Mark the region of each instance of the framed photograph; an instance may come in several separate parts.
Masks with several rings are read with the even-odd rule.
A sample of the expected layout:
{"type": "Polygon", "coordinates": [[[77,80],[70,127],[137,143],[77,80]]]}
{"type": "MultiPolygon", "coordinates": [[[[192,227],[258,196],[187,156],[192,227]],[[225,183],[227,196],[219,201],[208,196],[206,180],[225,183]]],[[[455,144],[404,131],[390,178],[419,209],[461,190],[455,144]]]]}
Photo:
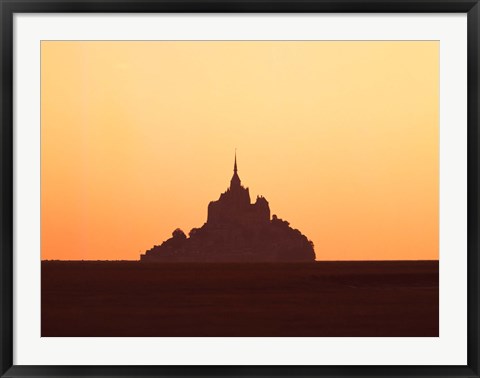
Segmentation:
{"type": "Polygon", "coordinates": [[[218,1],[1,1],[2,170],[1,265],[1,376],[246,376],[314,376],[479,377],[479,258],[478,188],[479,136],[479,1],[218,1]]]}

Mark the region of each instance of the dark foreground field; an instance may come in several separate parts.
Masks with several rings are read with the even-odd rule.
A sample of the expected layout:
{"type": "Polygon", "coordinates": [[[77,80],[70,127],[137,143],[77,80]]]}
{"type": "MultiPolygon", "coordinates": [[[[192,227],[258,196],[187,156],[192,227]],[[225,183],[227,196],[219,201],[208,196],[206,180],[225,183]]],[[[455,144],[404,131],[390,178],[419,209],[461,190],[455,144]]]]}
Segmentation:
{"type": "Polygon", "coordinates": [[[134,262],[42,262],[42,336],[310,336],[438,336],[438,262],[320,262],[309,264],[203,264],[199,263],[149,264],[134,262]]]}

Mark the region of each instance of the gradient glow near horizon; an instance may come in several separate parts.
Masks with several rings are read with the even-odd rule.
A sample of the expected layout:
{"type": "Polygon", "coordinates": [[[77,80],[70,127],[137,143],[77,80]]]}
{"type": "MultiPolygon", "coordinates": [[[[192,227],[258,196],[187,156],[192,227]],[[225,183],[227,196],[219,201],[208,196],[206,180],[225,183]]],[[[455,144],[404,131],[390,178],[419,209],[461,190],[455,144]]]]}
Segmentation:
{"type": "Polygon", "coordinates": [[[206,222],[208,203],[226,189],[233,172],[234,151],[237,147],[239,176],[254,200],[257,194],[266,196],[273,214],[287,220],[314,242],[317,260],[364,260],[439,259],[439,43],[434,41],[402,42],[281,41],[73,42],[43,41],[41,47],[41,259],[104,260],[139,259],[139,254],[170,237],[177,226],[186,232],[206,222]]]}

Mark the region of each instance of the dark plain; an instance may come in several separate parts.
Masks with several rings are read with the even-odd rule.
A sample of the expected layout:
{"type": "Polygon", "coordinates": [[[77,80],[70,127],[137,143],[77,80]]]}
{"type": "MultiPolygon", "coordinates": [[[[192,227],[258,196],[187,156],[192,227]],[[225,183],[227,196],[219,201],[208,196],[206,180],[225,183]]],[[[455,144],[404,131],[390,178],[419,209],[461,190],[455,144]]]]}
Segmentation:
{"type": "Polygon", "coordinates": [[[57,336],[180,337],[348,337],[434,337],[439,335],[439,293],[438,261],[280,263],[151,263],[129,262],[77,262],[43,261],[41,281],[42,312],[41,337],[57,336]]]}

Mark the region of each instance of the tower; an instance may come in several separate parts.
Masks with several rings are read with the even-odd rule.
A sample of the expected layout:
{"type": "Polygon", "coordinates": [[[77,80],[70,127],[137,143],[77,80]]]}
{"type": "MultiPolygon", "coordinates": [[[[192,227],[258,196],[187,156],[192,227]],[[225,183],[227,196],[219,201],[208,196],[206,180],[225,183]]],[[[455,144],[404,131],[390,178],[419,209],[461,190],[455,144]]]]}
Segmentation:
{"type": "Polygon", "coordinates": [[[234,173],[231,180],[230,186],[230,190],[235,190],[241,187],[241,181],[238,175],[237,170],[237,165],[236,152],[235,150],[234,167],[234,173]]]}

